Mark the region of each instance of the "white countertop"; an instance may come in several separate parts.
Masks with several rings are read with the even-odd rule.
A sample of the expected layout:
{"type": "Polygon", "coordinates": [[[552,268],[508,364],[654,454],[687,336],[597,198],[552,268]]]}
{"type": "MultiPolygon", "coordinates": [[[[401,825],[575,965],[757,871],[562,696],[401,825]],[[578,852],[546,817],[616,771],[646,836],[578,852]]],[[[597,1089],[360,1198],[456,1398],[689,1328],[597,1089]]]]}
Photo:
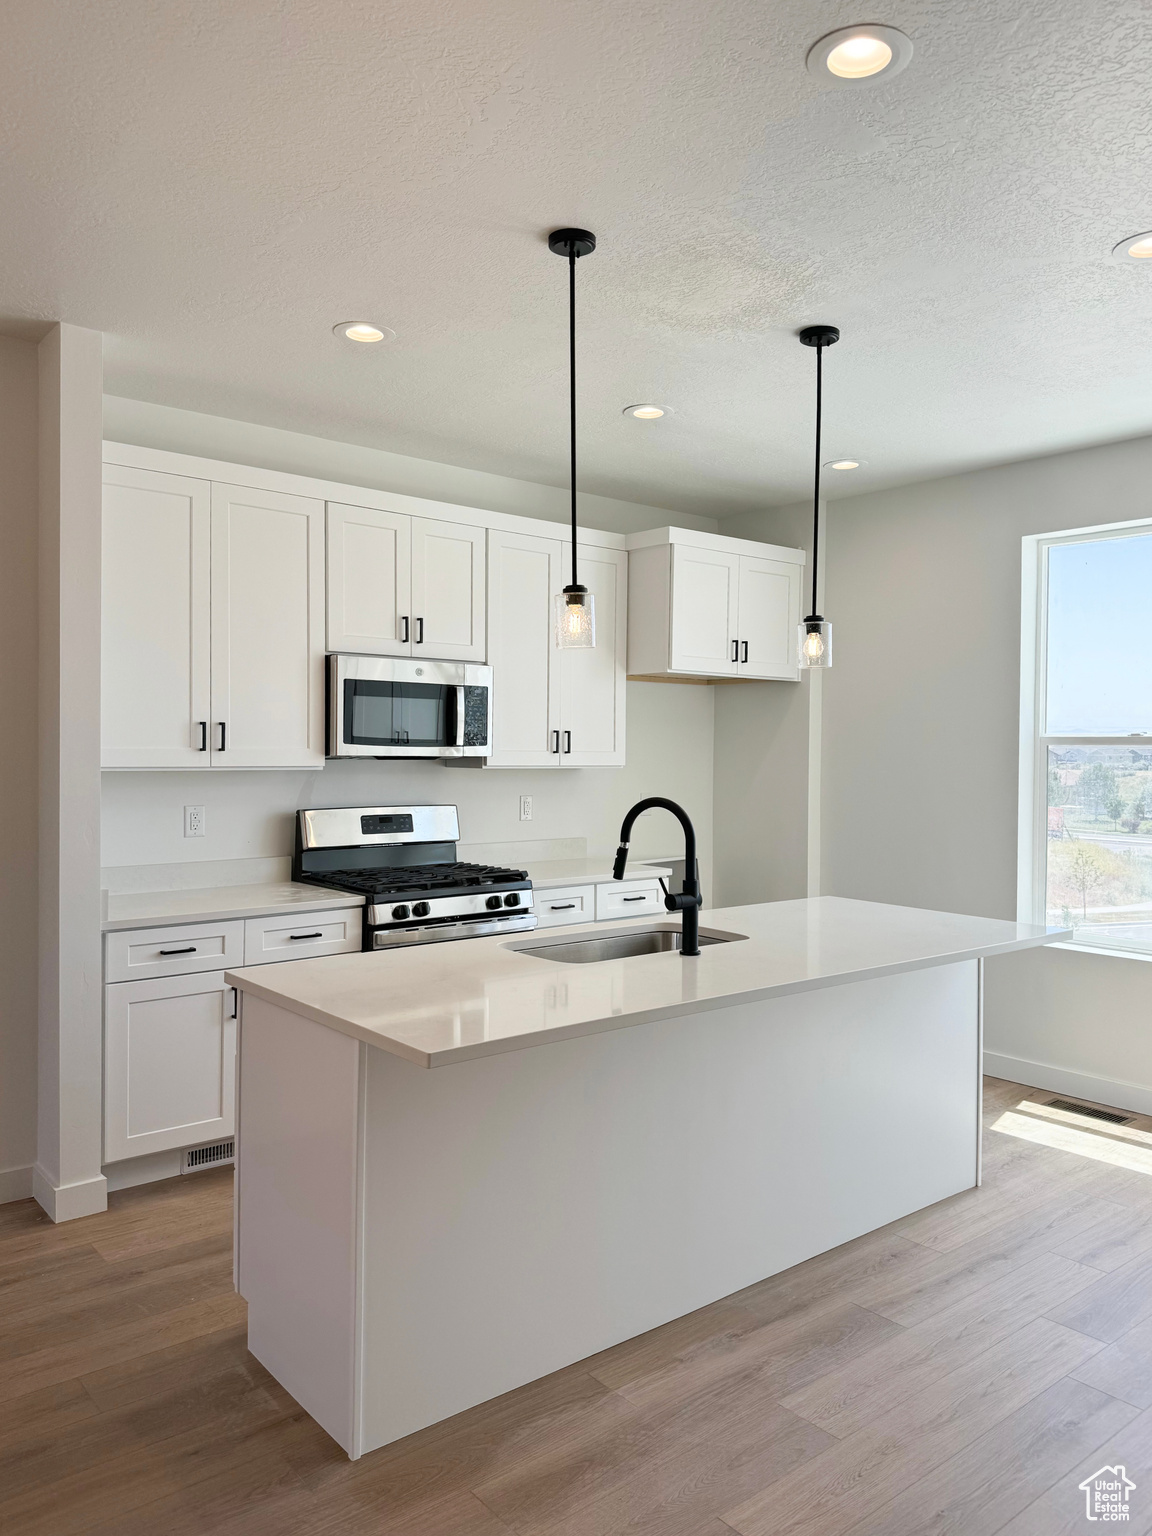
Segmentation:
{"type": "Polygon", "coordinates": [[[226,973],[226,981],[251,994],[426,1067],[718,1008],[1069,939],[1067,930],[830,897],[823,897],[702,912],[700,928],[748,936],[743,941],[706,946],[696,959],[670,952],[576,966],[514,952],[512,945],[628,931],[628,926],[599,924],[375,952],[361,952],[240,969],[226,973]]]}
{"type": "MultiPolygon", "coordinates": [[[[322,910],[364,904],[364,896],[302,883],[286,882],[238,886],[222,886],[109,895],[107,916],[101,925],[104,932],[196,921],[220,921],[276,914],[285,911],[322,910]]],[[[525,866],[535,889],[545,889],[606,881],[612,878],[611,857],[530,863],[525,866]]],[[[668,877],[671,872],[667,867],[635,862],[626,869],[626,881],[668,877]]]]}
{"type": "Polygon", "coordinates": [[[110,895],[108,899],[108,915],[102,924],[103,932],[199,921],[219,921],[277,914],[284,911],[324,910],[364,905],[364,898],[353,893],[300,883],[286,882],[239,886],[228,886],[110,895]]]}
{"type": "MultiPolygon", "coordinates": [[[[524,865],[535,890],[604,882],[612,879],[613,857],[609,855],[599,858],[587,858],[528,863],[524,865]]],[[[647,864],[641,859],[629,861],[625,874],[626,882],[671,876],[671,869],[667,865],[647,864]]]]}

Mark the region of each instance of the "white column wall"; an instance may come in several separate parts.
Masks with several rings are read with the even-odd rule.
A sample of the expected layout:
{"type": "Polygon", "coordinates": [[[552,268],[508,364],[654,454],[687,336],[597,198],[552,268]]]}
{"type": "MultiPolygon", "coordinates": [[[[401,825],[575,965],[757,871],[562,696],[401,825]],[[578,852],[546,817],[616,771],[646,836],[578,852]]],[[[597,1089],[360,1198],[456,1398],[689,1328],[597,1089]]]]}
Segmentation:
{"type": "Polygon", "coordinates": [[[104,1210],[107,1196],[101,1165],[100,690],[100,541],[102,340],[100,332],[58,324],[39,345],[39,1044],[37,1156],[32,1192],[54,1221],[104,1210]]]}

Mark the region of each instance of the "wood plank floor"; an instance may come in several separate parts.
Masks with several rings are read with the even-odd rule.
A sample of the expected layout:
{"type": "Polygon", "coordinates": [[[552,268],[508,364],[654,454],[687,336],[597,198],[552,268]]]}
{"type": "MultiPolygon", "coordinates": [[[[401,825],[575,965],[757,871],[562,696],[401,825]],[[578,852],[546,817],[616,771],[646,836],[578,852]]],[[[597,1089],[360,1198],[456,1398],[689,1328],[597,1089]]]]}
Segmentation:
{"type": "Polygon", "coordinates": [[[833,1536],[1050,1535],[1091,1530],[1077,1484],[1105,1464],[1123,1464],[1135,1486],[1129,1532],[1152,1532],[1152,1120],[1137,1116],[1128,1126],[1091,1125],[1045,1107],[1055,1094],[988,1079],[985,1185],[351,1464],[246,1351],[244,1307],[230,1289],[231,1170],[220,1170],[112,1195],[108,1214],[53,1227],[31,1201],[0,1206],[0,1530],[8,1536],[359,1536],[833,1536]]]}

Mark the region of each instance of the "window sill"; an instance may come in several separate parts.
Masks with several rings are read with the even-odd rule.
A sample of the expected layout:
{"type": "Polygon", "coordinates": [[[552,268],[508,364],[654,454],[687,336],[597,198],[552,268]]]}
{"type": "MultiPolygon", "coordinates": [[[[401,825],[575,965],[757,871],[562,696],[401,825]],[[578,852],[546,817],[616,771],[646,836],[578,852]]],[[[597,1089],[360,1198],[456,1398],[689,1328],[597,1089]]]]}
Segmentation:
{"type": "Polygon", "coordinates": [[[1145,962],[1152,962],[1152,952],[1097,946],[1071,941],[1053,943],[1049,948],[1073,951],[1080,953],[1145,962]]]}

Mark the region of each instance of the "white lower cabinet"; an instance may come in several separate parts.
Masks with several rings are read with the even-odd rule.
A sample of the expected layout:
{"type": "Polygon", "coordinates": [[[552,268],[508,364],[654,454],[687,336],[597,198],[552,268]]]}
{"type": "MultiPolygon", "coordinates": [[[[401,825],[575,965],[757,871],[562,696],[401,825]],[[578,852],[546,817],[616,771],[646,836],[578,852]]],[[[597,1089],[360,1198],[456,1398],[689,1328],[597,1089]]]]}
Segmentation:
{"type": "Polygon", "coordinates": [[[596,885],[596,921],[615,920],[655,914],[664,915],[663,893],[657,879],[649,881],[619,882],[613,881],[596,885]]]}
{"type": "Polygon", "coordinates": [[[234,1131],[236,992],[225,984],[223,970],[111,984],[105,985],[105,1161],[111,1162],[233,1135],[234,1131]]]}
{"type": "Polygon", "coordinates": [[[362,948],[363,908],[358,905],[353,907],[286,917],[282,915],[246,919],[244,926],[244,965],[250,965],[358,951],[362,948]]]}

